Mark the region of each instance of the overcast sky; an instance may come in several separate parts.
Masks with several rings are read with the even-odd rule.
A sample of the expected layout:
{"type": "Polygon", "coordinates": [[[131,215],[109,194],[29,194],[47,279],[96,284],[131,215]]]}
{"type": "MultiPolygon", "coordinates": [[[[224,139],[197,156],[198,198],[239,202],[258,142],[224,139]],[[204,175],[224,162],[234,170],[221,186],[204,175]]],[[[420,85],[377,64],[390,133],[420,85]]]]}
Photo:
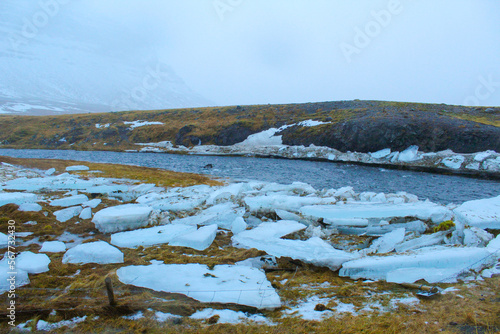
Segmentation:
{"type": "Polygon", "coordinates": [[[418,0],[413,1],[345,0],[41,0],[66,2],[46,32],[55,36],[68,34],[77,16],[86,30],[73,36],[94,45],[96,52],[122,58],[130,62],[153,55],[166,64],[193,90],[217,105],[284,103],[363,99],[500,106],[500,0],[418,0]]]}

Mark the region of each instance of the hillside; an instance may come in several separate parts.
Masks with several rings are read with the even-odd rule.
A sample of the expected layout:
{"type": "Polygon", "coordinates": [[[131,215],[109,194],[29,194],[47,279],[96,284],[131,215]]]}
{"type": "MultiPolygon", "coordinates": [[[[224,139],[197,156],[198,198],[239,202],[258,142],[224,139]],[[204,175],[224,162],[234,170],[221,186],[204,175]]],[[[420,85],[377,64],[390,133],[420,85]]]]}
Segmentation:
{"type": "Polygon", "coordinates": [[[93,113],[74,115],[40,116],[0,116],[0,142],[2,148],[74,149],[79,150],[108,150],[119,151],[138,148],[134,143],[170,141],[177,145],[192,146],[213,144],[223,146],[231,145],[243,141],[251,134],[271,128],[307,120],[315,120],[329,123],[313,127],[291,126],[279,133],[286,145],[309,145],[326,146],[343,151],[372,152],[386,148],[401,151],[411,145],[418,145],[422,151],[437,151],[449,149],[459,153],[468,153],[489,150],[500,151],[500,108],[450,106],[446,105],[355,100],[348,101],[280,105],[260,105],[121,112],[113,113],[93,113]],[[158,123],[146,125],[130,123],[138,120],[158,123]]]}

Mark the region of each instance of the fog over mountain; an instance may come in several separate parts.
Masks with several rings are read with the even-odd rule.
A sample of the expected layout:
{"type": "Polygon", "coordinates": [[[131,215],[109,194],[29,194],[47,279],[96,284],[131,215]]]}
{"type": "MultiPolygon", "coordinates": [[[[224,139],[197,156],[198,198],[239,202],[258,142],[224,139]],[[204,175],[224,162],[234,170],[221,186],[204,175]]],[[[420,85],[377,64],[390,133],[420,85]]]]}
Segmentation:
{"type": "Polygon", "coordinates": [[[500,2],[493,0],[443,0],[439,1],[377,0],[342,1],[334,0],[182,0],[1,0],[0,5],[0,113],[50,113],[150,109],[220,105],[286,103],[360,99],[479,105],[500,105],[500,2]]]}
{"type": "Polygon", "coordinates": [[[120,20],[112,21],[106,13],[94,12],[92,6],[83,4],[83,2],[39,1],[2,0],[0,7],[0,113],[19,112],[41,114],[48,113],[148,109],[203,106],[212,103],[189,88],[167,63],[161,61],[153,48],[138,36],[134,36],[133,28],[120,20]],[[86,11],[79,11],[83,7],[86,11]]]}

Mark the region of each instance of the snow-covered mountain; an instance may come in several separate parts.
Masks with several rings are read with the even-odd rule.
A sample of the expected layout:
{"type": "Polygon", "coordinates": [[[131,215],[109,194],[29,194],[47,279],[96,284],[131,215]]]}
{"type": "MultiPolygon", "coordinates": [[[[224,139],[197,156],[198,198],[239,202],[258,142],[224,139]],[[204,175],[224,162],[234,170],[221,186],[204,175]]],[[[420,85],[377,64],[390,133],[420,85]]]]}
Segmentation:
{"type": "Polygon", "coordinates": [[[213,104],[189,88],[168,65],[155,57],[155,40],[141,41],[142,35],[134,35],[133,27],[124,22],[114,21],[85,2],[61,0],[2,0],[0,4],[0,113],[17,113],[42,114],[172,108],[205,106],[213,104]]]}

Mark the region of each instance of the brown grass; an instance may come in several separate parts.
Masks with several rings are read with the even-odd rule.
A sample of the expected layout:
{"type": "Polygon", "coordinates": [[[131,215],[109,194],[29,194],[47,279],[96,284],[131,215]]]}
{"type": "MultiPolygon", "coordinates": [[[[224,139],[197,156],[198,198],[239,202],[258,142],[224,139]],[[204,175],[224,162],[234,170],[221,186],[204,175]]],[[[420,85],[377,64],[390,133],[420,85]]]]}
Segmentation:
{"type": "Polygon", "coordinates": [[[76,165],[84,165],[89,167],[93,171],[99,170],[103,173],[73,172],[72,173],[83,175],[87,177],[109,177],[129,179],[147,183],[153,183],[160,187],[183,187],[201,184],[214,185],[220,185],[221,183],[210,178],[199,174],[175,172],[161,169],[127,165],[111,164],[85,162],[68,160],[46,159],[34,159],[16,158],[0,156],[0,162],[5,162],[15,165],[19,165],[31,168],[45,169],[54,168],[59,172],[64,172],[66,167],[76,165]]]}

